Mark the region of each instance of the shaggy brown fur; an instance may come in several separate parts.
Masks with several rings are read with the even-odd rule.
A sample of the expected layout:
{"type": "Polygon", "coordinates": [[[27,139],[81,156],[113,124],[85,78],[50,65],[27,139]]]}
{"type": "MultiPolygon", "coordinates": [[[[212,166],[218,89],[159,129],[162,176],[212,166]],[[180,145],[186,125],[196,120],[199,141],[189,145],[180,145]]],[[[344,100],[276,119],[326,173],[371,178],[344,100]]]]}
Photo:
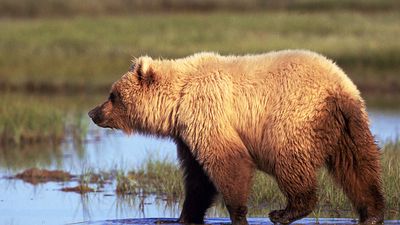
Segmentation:
{"type": "Polygon", "coordinates": [[[177,144],[179,157],[185,176],[185,201],[179,222],[188,223],[202,223],[206,210],[210,207],[217,192],[222,194],[233,224],[246,224],[247,204],[252,178],[256,168],[274,177],[287,198],[287,207],[270,213],[271,222],[287,224],[308,215],[317,203],[317,191],[316,170],[323,166],[327,167],[335,180],[343,189],[352,202],[359,215],[361,223],[374,224],[383,222],[384,202],[381,185],[380,155],[369,129],[368,119],[364,104],[357,89],[341,69],[325,58],[315,53],[295,50],[268,53],[263,55],[229,56],[225,57],[212,53],[202,53],[178,60],[154,60],[148,57],[142,57],[136,60],[132,69],[113,85],[109,100],[88,113],[99,126],[121,129],[128,133],[136,132],[161,136],[173,137],[177,144]]]}

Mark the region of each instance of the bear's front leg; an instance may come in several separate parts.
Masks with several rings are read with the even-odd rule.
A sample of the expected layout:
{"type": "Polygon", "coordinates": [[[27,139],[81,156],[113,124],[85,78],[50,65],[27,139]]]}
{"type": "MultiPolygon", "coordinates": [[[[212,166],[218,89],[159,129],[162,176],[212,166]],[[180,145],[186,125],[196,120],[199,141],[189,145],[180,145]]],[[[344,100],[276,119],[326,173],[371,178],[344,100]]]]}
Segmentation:
{"type": "Polygon", "coordinates": [[[247,216],[247,203],[251,185],[251,181],[254,171],[254,165],[249,154],[244,147],[238,147],[238,145],[231,145],[227,143],[223,143],[223,147],[219,148],[214,147],[206,150],[205,154],[199,154],[199,159],[210,178],[215,185],[218,191],[222,194],[225,204],[227,207],[233,225],[247,225],[246,214],[247,216]]]}
{"type": "Polygon", "coordinates": [[[182,223],[191,224],[204,224],[204,216],[207,210],[211,205],[217,193],[217,191],[214,185],[209,178],[205,173],[203,169],[198,162],[194,157],[188,146],[181,140],[176,140],[177,147],[177,151],[178,155],[184,175],[185,198],[182,211],[178,222],[182,223]]]}

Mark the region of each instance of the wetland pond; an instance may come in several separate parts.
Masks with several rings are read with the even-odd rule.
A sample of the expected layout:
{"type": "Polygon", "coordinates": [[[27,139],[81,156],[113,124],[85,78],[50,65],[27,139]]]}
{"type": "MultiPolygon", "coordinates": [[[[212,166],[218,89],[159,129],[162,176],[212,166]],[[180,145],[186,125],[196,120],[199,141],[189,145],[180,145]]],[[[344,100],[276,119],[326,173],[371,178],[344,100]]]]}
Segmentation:
{"type": "MultiPolygon", "coordinates": [[[[26,224],[139,224],[157,223],[157,219],[142,219],[146,218],[175,218],[179,216],[181,204],[179,200],[172,200],[163,196],[152,194],[148,195],[134,194],[120,196],[115,193],[116,179],[107,180],[99,184],[89,184],[92,188],[99,191],[83,194],[61,191],[62,188],[73,187],[81,183],[77,178],[66,182],[58,181],[38,183],[26,182],[19,179],[9,179],[9,177],[30,168],[36,168],[52,170],[61,170],[77,175],[90,172],[111,171],[128,171],[139,166],[150,157],[166,159],[177,164],[175,146],[171,141],[136,135],[128,136],[116,131],[111,131],[97,128],[94,124],[89,123],[89,129],[83,142],[77,143],[67,137],[65,141],[59,145],[47,144],[6,147],[1,147],[0,171],[0,223],[13,225],[26,224]]],[[[379,144],[389,140],[396,143],[400,134],[400,111],[384,111],[370,109],[371,128],[379,144]]],[[[338,224],[355,223],[352,219],[319,220],[307,218],[299,222],[303,224],[322,223],[326,222],[338,224]]],[[[217,205],[209,210],[207,216],[209,218],[228,217],[222,206],[217,205]]],[[[269,219],[258,219],[258,217],[266,217],[268,211],[258,214],[252,213],[249,220],[251,224],[269,224],[269,219]]],[[[208,219],[206,223],[215,224],[228,223],[229,219],[208,219]]],[[[391,220],[387,223],[396,223],[400,221],[391,220]]],[[[393,219],[399,219],[398,212],[393,219]]],[[[317,217],[313,214],[309,217],[317,217]]]]}

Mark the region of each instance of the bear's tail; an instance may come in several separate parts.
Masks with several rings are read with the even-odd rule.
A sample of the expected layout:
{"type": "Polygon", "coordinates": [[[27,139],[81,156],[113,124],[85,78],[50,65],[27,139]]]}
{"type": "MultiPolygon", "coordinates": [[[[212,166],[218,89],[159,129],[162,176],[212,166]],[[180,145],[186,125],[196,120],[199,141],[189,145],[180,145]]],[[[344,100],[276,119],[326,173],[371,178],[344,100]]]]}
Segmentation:
{"type": "Polygon", "coordinates": [[[380,152],[369,129],[368,118],[365,108],[364,102],[349,95],[342,95],[335,98],[332,105],[334,108],[331,112],[337,126],[336,126],[339,133],[337,147],[332,152],[327,161],[327,165],[328,169],[338,184],[343,187],[344,191],[351,201],[359,214],[361,223],[379,222],[383,222],[384,206],[384,199],[382,189],[380,158],[380,152]]]}

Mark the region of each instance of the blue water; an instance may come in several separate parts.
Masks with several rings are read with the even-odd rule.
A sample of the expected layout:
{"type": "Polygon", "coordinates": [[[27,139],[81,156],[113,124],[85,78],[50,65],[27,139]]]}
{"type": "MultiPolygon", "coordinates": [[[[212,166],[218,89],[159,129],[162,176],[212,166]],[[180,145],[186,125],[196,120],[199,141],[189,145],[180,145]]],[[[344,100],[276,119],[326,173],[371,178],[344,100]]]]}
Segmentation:
{"type": "Polygon", "coordinates": [[[399,140],[400,136],[400,112],[385,112],[374,110],[373,110],[369,112],[370,122],[370,126],[371,130],[379,144],[382,145],[386,142],[389,141],[395,141],[399,140]]]}

